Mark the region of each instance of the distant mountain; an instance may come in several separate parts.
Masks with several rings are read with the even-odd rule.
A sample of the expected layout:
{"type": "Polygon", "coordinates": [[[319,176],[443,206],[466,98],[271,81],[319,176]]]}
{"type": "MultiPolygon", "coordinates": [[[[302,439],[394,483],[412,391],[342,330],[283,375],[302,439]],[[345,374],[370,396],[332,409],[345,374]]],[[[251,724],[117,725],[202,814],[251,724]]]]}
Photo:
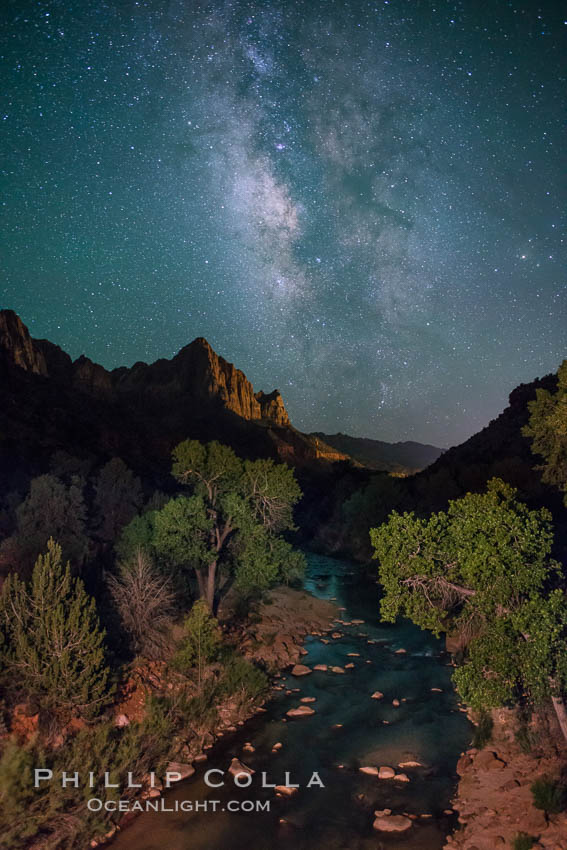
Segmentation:
{"type": "Polygon", "coordinates": [[[44,470],[49,457],[59,449],[81,458],[102,459],[118,455],[139,473],[155,470],[165,475],[169,468],[171,448],[182,439],[218,440],[231,446],[243,457],[273,457],[297,466],[346,459],[338,450],[323,445],[292,427],[279,390],[257,393],[242,371],[217,354],[203,337],[195,339],[170,360],[162,359],[150,364],[141,362],[109,371],[82,355],[74,361],[61,348],[46,340],[34,340],[20,318],[12,310],[0,310],[0,473],[0,486],[12,486],[16,470],[22,469],[32,475],[44,470]]]}
{"type": "Polygon", "coordinates": [[[322,441],[349,456],[367,468],[383,471],[405,474],[410,474],[424,469],[437,460],[443,452],[441,448],[431,445],[410,441],[391,443],[371,439],[354,437],[341,433],[330,435],[314,431],[311,436],[322,441]]]}

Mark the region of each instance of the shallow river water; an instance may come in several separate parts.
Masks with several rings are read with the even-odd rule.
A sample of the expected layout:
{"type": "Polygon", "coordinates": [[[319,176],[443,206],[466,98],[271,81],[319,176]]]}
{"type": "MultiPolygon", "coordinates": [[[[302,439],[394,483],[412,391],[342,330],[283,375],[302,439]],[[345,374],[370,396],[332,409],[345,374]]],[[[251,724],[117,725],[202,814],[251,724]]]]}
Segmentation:
{"type": "Polygon", "coordinates": [[[460,752],[470,743],[471,728],[465,714],[460,711],[450,680],[451,667],[439,641],[405,621],[393,625],[379,624],[378,585],[355,580],[355,564],[309,553],[305,588],[320,598],[336,599],[342,620],[363,619],[364,625],[337,626],[344,636],[325,645],[316,637],[307,637],[303,662],[312,667],[316,664],[339,665],[354,662],[356,666],[343,675],[320,671],[301,678],[284,677],[287,688],[300,688],[300,693],[277,692],[264,713],[255,716],[235,733],[226,735],[208,753],[209,757],[192,778],[177,785],[164,796],[164,804],[173,809],[176,801],[209,801],[208,811],[143,813],[112,843],[115,850],[360,850],[394,847],[400,850],[440,850],[446,834],[454,827],[454,816],[444,814],[455,786],[455,767],[460,752]],[[215,768],[226,770],[235,755],[256,771],[248,788],[236,789],[228,773],[223,788],[208,788],[204,781],[205,771],[215,768]],[[395,836],[375,832],[372,827],[374,809],[419,815],[409,832],[395,836]],[[404,769],[411,781],[406,783],[366,776],[357,769],[362,765],[396,765],[405,761],[419,761],[424,768],[404,769]],[[273,789],[261,788],[262,771],[270,783],[285,784],[285,772],[302,787],[291,799],[275,798],[273,789]],[[299,704],[300,696],[315,696],[314,715],[284,721],[286,710],[299,704]],[[258,801],[270,801],[270,812],[226,811],[230,801],[258,801]],[[326,787],[304,787],[315,770],[326,787]],[[242,746],[248,740],[256,747],[254,754],[243,754],[242,746]],[[385,694],[381,701],[370,698],[377,689],[385,694]],[[283,743],[278,755],[271,752],[275,742],[283,743]],[[400,699],[400,707],[393,707],[392,699],[400,699]],[[407,654],[394,654],[402,647],[407,654]]]}

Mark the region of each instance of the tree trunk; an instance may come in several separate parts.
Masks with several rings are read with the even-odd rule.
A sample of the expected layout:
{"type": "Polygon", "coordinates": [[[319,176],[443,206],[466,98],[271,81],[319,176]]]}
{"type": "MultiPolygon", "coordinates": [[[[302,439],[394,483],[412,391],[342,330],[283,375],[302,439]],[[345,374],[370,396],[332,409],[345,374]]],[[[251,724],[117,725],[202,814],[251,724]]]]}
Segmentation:
{"type": "Polygon", "coordinates": [[[200,569],[196,569],[197,583],[198,584],[199,596],[201,598],[206,598],[206,591],[203,574],[200,569]]]}
{"type": "Polygon", "coordinates": [[[563,737],[567,742],[567,711],[561,697],[552,695],[551,699],[563,737]]]}
{"type": "Polygon", "coordinates": [[[215,582],[216,574],[217,562],[216,560],[209,564],[207,579],[206,600],[208,605],[212,613],[214,613],[215,582]]]}

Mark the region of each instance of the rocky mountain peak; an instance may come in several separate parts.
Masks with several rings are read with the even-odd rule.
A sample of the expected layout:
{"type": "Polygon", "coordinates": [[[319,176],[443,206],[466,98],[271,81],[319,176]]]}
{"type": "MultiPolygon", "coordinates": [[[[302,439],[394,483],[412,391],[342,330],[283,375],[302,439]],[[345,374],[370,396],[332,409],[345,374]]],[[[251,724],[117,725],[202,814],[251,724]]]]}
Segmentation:
{"type": "Polygon", "coordinates": [[[11,310],[0,310],[0,347],[3,351],[5,357],[10,361],[21,368],[36,374],[44,375],[48,374],[46,362],[42,352],[35,346],[27,328],[16,313],[11,310]]]}

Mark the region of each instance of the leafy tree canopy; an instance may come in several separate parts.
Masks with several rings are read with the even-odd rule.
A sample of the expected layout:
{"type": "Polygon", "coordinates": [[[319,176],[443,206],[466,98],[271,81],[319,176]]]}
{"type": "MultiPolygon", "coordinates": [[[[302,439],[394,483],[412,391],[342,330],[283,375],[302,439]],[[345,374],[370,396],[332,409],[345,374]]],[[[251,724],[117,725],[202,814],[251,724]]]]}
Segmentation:
{"type": "Polygon", "coordinates": [[[233,572],[242,591],[263,590],[278,579],[301,570],[302,556],[295,552],[278,536],[282,531],[293,528],[293,507],[302,495],[292,470],[271,460],[243,461],[228,447],[214,441],[204,445],[192,439],[181,443],[174,449],[172,473],[178,481],[189,488],[190,495],[175,498],[154,514],[152,543],[159,557],[178,569],[195,572],[200,595],[205,598],[212,609],[218,585],[218,567],[223,568],[225,574],[233,572]]]}
{"type": "Polygon", "coordinates": [[[564,360],[558,371],[558,385],[555,393],[541,388],[536,390],[536,399],[528,403],[530,414],[529,424],[523,428],[523,434],[531,438],[533,451],[544,458],[545,462],[542,467],[544,481],[560,488],[565,494],[564,500],[567,506],[567,360],[564,360]]]}
{"type": "Polygon", "coordinates": [[[517,500],[515,489],[497,479],[492,479],[485,494],[471,494],[450,503],[448,511],[435,514],[428,519],[419,519],[412,513],[392,513],[387,523],[370,532],[375,557],[379,560],[379,578],[385,589],[380,612],[384,620],[394,621],[398,615],[407,616],[418,625],[434,632],[455,631],[466,650],[463,664],[455,673],[456,684],[464,699],[474,707],[489,707],[501,704],[525,692],[536,702],[567,685],[567,659],[564,640],[567,627],[567,617],[562,590],[546,591],[547,586],[557,575],[559,566],[549,559],[552,543],[551,517],[546,509],[533,511],[517,500]]]}

